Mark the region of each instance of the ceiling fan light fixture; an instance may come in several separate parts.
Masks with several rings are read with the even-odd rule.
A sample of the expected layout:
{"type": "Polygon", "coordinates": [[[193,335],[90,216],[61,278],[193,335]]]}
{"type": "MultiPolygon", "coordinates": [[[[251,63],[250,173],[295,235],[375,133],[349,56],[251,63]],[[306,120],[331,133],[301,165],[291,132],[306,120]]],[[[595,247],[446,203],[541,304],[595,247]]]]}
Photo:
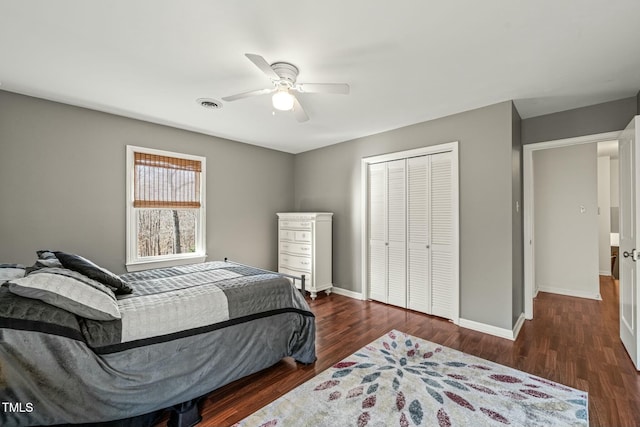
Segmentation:
{"type": "Polygon", "coordinates": [[[222,101],[230,102],[245,98],[262,95],[271,94],[272,96],[273,113],[275,116],[275,110],[282,111],[292,111],[292,116],[299,122],[307,122],[309,118],[294,92],[314,94],[316,93],[335,94],[348,94],[350,90],[349,85],[345,83],[297,83],[298,69],[295,65],[287,62],[277,62],[270,64],[261,56],[256,54],[246,53],[245,56],[271,80],[272,87],[244,92],[229,96],[222,97],[222,101]]]}
{"type": "Polygon", "coordinates": [[[278,110],[285,111],[289,111],[293,109],[294,101],[294,97],[286,90],[278,90],[272,97],[272,103],[274,108],[278,110]]]}

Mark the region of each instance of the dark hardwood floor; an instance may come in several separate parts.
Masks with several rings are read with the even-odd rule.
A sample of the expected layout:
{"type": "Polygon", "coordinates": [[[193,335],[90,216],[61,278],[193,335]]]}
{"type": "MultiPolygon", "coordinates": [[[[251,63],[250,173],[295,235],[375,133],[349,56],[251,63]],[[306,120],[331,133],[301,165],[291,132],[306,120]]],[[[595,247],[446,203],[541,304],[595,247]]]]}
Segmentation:
{"type": "Polygon", "coordinates": [[[361,301],[334,294],[327,296],[323,293],[309,303],[317,318],[317,363],[309,366],[298,365],[288,358],[268,369],[230,384],[210,394],[202,403],[203,427],[213,426],[217,427],[228,426],[242,419],[392,329],[396,329],[467,353],[589,392],[589,417],[591,426],[640,426],[640,378],[619,340],[618,287],[610,277],[601,276],[600,285],[603,302],[544,293],[540,293],[534,303],[534,320],[525,322],[515,342],[455,326],[446,320],[374,302],[361,301]]]}

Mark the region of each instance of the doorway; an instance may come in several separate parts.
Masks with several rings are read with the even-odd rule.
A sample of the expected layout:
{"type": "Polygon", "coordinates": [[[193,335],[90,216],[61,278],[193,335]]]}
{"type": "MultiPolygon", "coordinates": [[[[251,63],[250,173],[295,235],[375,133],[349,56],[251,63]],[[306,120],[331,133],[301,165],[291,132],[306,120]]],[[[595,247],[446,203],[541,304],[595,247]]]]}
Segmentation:
{"type": "MultiPolygon", "coordinates": [[[[525,238],[524,257],[524,297],[525,319],[533,319],[533,299],[535,295],[536,274],[535,227],[535,219],[534,157],[534,153],[543,150],[597,143],[606,141],[617,140],[620,132],[610,132],[594,135],[530,144],[523,146],[523,162],[524,234],[525,238]]],[[[580,211],[586,210],[586,206],[579,206],[580,211]]]]}
{"type": "Polygon", "coordinates": [[[599,254],[598,267],[600,276],[612,276],[615,280],[619,278],[619,260],[618,256],[619,240],[619,208],[620,204],[619,189],[619,157],[618,140],[602,142],[597,144],[598,166],[598,241],[599,254]]]}

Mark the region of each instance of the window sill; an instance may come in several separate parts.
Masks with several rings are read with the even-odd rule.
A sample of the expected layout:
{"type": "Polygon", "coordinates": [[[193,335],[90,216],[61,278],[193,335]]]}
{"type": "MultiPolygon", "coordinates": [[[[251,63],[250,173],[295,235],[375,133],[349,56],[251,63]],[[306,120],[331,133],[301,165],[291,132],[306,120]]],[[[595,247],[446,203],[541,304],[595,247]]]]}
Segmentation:
{"type": "Polygon", "coordinates": [[[133,272],[152,269],[163,268],[190,264],[201,263],[206,260],[206,254],[192,254],[194,255],[184,256],[174,258],[158,260],[147,260],[143,261],[129,262],[125,265],[128,272],[133,272]]]}

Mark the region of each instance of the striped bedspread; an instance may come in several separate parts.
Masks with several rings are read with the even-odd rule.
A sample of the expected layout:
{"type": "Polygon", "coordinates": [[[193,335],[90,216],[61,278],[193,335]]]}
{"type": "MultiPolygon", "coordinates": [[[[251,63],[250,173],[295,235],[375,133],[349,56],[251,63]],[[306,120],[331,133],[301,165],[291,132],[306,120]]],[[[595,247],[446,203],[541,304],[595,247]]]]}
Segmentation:
{"type": "Polygon", "coordinates": [[[220,261],[130,273],[120,276],[135,290],[132,294],[119,296],[118,304],[122,319],[109,322],[82,319],[80,324],[84,338],[97,353],[106,353],[162,341],[223,327],[231,322],[236,323],[285,311],[298,312],[309,311],[304,300],[287,279],[258,269],[220,261]]]}

